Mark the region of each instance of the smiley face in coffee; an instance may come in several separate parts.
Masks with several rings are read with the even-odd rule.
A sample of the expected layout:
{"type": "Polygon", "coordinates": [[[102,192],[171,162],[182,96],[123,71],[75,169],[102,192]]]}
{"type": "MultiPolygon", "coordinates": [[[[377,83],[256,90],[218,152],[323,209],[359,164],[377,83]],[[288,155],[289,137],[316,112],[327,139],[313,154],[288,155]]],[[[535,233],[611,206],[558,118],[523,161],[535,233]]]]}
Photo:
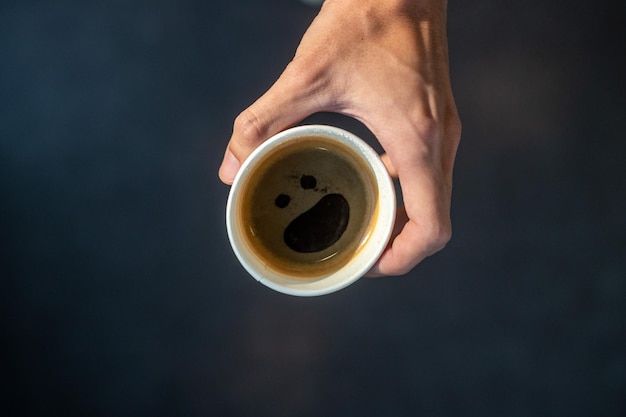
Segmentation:
{"type": "Polygon", "coordinates": [[[260,162],[243,190],[241,203],[239,207],[239,220],[243,226],[244,236],[248,246],[264,263],[266,268],[285,274],[302,278],[319,278],[343,266],[352,259],[369,236],[376,207],[377,188],[371,174],[348,147],[321,137],[305,137],[278,149],[260,162]]]}
{"type": "MultiPolygon", "coordinates": [[[[294,251],[302,253],[320,252],[328,248],[338,241],[345,231],[349,222],[350,214],[350,207],[348,202],[342,194],[335,193],[327,194],[327,189],[316,189],[317,182],[314,176],[303,174],[300,179],[300,185],[302,189],[309,189],[324,195],[314,206],[291,221],[284,231],[283,238],[285,244],[294,251]]],[[[275,205],[280,208],[285,208],[292,199],[286,194],[280,194],[275,201],[275,205]]]]}

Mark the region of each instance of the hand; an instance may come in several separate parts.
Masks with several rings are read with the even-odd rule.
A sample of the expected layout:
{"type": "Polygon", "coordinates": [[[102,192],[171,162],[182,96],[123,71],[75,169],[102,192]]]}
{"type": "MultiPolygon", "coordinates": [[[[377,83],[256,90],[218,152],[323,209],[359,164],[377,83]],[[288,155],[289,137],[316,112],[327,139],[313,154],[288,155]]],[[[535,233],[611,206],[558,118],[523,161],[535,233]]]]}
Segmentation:
{"type": "Polygon", "coordinates": [[[460,137],[461,127],[450,86],[446,29],[446,0],[326,0],[320,12],[304,35],[294,57],[277,81],[266,93],[236,118],[233,132],[219,174],[223,182],[231,184],[241,163],[258,145],[271,136],[320,111],[336,112],[356,118],[371,130],[387,153],[382,157],[391,175],[399,178],[404,204],[399,210],[391,242],[368,275],[375,276],[404,274],[425,258],[442,249],[451,237],[450,209],[453,165],[460,137]]]}

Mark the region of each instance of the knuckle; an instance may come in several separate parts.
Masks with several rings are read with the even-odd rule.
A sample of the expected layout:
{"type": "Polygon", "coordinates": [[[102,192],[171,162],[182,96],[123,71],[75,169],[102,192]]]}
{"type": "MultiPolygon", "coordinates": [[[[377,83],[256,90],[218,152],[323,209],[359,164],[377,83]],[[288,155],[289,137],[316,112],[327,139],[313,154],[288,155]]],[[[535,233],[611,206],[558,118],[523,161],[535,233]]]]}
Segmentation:
{"type": "Polygon", "coordinates": [[[415,137],[429,150],[437,148],[440,142],[443,130],[443,125],[437,120],[429,114],[420,114],[411,120],[411,126],[415,137]]]}
{"type": "Polygon", "coordinates": [[[305,78],[319,78],[329,67],[327,55],[313,53],[307,54],[298,54],[291,60],[287,66],[286,71],[288,74],[292,75],[296,78],[304,77],[305,78]]]}
{"type": "Polygon", "coordinates": [[[439,137],[441,132],[441,125],[435,118],[430,115],[423,115],[416,124],[419,135],[424,138],[435,139],[439,137]]]}
{"type": "Polygon", "coordinates": [[[251,109],[245,110],[237,116],[234,122],[233,131],[239,142],[238,145],[245,148],[249,148],[253,147],[262,139],[266,129],[263,126],[263,124],[257,114],[251,109]]]}
{"type": "Polygon", "coordinates": [[[384,272],[385,275],[395,276],[404,275],[411,271],[415,266],[425,258],[434,254],[442,250],[450,240],[452,235],[449,221],[420,227],[418,232],[410,236],[409,240],[402,242],[404,243],[397,254],[396,262],[391,265],[386,265],[384,272]]]}
{"type": "Polygon", "coordinates": [[[306,59],[296,57],[287,65],[281,77],[281,81],[287,84],[292,88],[299,88],[297,89],[305,88],[312,83],[315,77],[316,69],[313,63],[306,59]]]}
{"type": "Polygon", "coordinates": [[[300,56],[296,56],[289,62],[285,69],[284,74],[296,78],[304,74],[309,74],[311,70],[315,68],[314,63],[310,59],[300,56]]]}
{"type": "Polygon", "coordinates": [[[458,115],[456,113],[448,119],[446,128],[449,133],[453,136],[457,138],[460,138],[462,131],[462,124],[461,120],[458,115]]]}
{"type": "Polygon", "coordinates": [[[431,254],[439,251],[445,248],[447,244],[451,239],[452,235],[451,228],[447,225],[439,225],[426,231],[426,236],[425,236],[428,248],[431,254]]]}
{"type": "Polygon", "coordinates": [[[443,136],[451,136],[456,138],[460,138],[462,129],[462,123],[455,108],[445,110],[444,118],[439,118],[427,109],[422,109],[413,115],[412,119],[412,123],[418,136],[427,141],[436,141],[443,136]]]}
{"type": "Polygon", "coordinates": [[[331,85],[331,80],[328,76],[329,66],[322,60],[311,57],[307,57],[297,56],[288,64],[281,78],[293,91],[298,91],[302,94],[309,96],[313,96],[318,95],[322,92],[329,92],[331,85]]]}

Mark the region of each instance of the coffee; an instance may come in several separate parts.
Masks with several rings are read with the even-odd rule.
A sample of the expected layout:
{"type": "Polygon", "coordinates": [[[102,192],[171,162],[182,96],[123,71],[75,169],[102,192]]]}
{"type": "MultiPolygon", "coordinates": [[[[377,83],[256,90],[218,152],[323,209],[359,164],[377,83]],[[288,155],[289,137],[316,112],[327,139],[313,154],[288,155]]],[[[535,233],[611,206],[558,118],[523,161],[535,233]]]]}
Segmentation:
{"type": "Polygon", "coordinates": [[[238,211],[238,216],[246,243],[267,268],[282,274],[302,278],[318,278],[339,269],[352,259],[369,237],[377,204],[378,191],[374,177],[363,161],[347,146],[320,136],[308,136],[285,142],[259,161],[242,190],[238,211]]]}

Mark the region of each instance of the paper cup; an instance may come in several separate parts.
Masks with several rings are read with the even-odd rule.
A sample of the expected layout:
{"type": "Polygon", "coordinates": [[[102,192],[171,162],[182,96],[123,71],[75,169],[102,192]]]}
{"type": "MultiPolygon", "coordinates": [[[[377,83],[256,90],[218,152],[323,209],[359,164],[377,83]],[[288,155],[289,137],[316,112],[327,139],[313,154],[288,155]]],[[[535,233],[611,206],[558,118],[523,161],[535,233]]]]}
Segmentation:
{"type": "Polygon", "coordinates": [[[395,219],[396,204],[393,183],[378,154],[365,142],[353,134],[335,127],[320,125],[307,125],[292,128],[277,134],[260,145],[243,163],[232,185],[227,202],[226,219],[229,240],[238,259],[250,275],[270,289],[294,296],[316,296],[335,292],[353,283],[370,270],[388,244],[395,219]]]}

